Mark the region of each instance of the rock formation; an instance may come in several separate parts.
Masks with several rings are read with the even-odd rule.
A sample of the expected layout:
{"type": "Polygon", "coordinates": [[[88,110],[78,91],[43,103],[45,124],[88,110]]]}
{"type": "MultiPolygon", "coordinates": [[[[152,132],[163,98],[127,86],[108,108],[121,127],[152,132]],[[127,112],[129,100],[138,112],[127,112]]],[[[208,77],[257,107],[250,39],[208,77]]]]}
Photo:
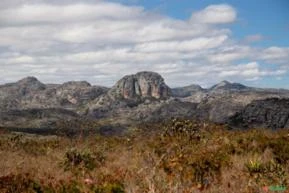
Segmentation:
{"type": "Polygon", "coordinates": [[[289,128],[289,99],[269,98],[271,99],[259,100],[254,101],[246,106],[243,110],[239,112],[235,115],[230,118],[228,122],[232,127],[243,128],[268,128],[272,129],[289,128]]]}
{"type": "Polygon", "coordinates": [[[146,98],[165,99],[169,97],[171,92],[169,87],[165,84],[164,80],[159,74],[152,72],[140,72],[134,75],[129,75],[124,77],[116,83],[116,85],[109,91],[109,95],[113,97],[120,98],[129,99],[142,98],[146,98]]]}
{"type": "Polygon", "coordinates": [[[62,84],[44,84],[33,77],[27,77],[15,83],[7,84],[0,86],[0,126],[29,126],[44,127],[53,123],[60,119],[65,119],[69,120],[77,117],[82,119],[86,118],[93,119],[100,119],[104,118],[112,121],[126,124],[130,122],[158,121],[172,117],[184,117],[205,120],[220,123],[229,123],[234,127],[248,128],[254,126],[272,128],[278,128],[289,127],[288,118],[288,110],[289,90],[279,89],[266,89],[247,87],[241,84],[224,81],[208,89],[195,85],[170,89],[159,74],[152,72],[140,72],[136,74],[126,76],[121,79],[110,89],[99,86],[93,86],[84,81],[73,81],[62,84]]]}
{"type": "Polygon", "coordinates": [[[41,108],[58,108],[63,107],[76,108],[87,103],[92,100],[93,100],[108,90],[106,87],[92,86],[86,82],[68,82],[60,85],[56,84],[52,85],[46,85],[42,83],[34,77],[28,77],[14,83],[7,84],[0,86],[0,109],[2,110],[18,109],[41,108]]]}

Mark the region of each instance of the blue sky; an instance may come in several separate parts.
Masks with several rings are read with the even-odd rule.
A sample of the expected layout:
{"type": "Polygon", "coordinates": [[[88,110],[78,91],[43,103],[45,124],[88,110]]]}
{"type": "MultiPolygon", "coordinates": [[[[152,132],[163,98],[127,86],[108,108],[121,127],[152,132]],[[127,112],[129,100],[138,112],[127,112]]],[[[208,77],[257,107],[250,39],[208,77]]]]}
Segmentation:
{"type": "Polygon", "coordinates": [[[146,9],[159,11],[172,17],[182,19],[188,19],[191,15],[192,11],[202,9],[207,6],[214,4],[228,4],[236,8],[238,15],[238,20],[232,26],[235,37],[241,39],[245,36],[253,34],[261,34],[268,38],[266,41],[262,41],[261,45],[269,46],[273,43],[277,46],[289,46],[289,40],[288,36],[289,30],[289,0],[224,0],[220,1],[212,0],[139,0],[132,3],[134,1],[121,1],[130,4],[134,4],[144,6],[146,9]]]}
{"type": "Polygon", "coordinates": [[[122,76],[144,70],[159,72],[171,87],[192,84],[199,84],[206,87],[225,79],[234,82],[240,82],[247,85],[262,87],[289,88],[289,0],[229,0],[225,1],[201,0],[119,0],[110,1],[89,0],[4,0],[0,2],[0,83],[14,81],[26,76],[35,76],[43,82],[64,82],[70,80],[86,80],[94,84],[102,84],[110,87],[122,76]]]}
{"type": "Polygon", "coordinates": [[[127,4],[131,4],[143,6],[147,9],[162,12],[172,17],[185,20],[191,16],[192,11],[201,9],[212,4],[228,4],[236,8],[238,13],[238,20],[233,24],[231,28],[233,31],[235,37],[241,39],[248,35],[257,34],[261,34],[266,37],[265,41],[256,43],[257,45],[264,46],[269,46],[273,44],[277,46],[289,46],[289,40],[288,36],[289,30],[289,0],[222,0],[218,1],[214,0],[134,0],[128,1],[122,0],[124,1],[118,1],[127,4]]]}

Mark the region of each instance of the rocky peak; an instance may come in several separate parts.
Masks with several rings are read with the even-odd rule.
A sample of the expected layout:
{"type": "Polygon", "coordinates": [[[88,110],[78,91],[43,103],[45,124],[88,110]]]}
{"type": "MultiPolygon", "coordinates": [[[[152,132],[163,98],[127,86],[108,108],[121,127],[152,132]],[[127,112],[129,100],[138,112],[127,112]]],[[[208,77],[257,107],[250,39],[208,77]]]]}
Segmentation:
{"type": "Polygon", "coordinates": [[[29,77],[26,77],[18,81],[18,83],[27,84],[32,83],[39,82],[37,78],[32,76],[27,76],[29,77]]]}
{"type": "Polygon", "coordinates": [[[210,90],[214,90],[212,91],[217,90],[243,90],[249,88],[241,84],[237,83],[232,83],[228,81],[225,80],[211,87],[210,90]]]}
{"type": "Polygon", "coordinates": [[[159,99],[165,98],[169,97],[171,92],[169,87],[165,84],[164,79],[157,73],[144,71],[133,75],[129,75],[124,77],[116,83],[116,85],[109,91],[109,95],[115,97],[119,97],[127,99],[144,98],[149,97],[159,99]]]}
{"type": "Polygon", "coordinates": [[[91,87],[91,84],[86,81],[70,81],[65,83],[61,86],[63,87],[72,88],[76,88],[80,87],[78,88],[85,87],[91,87]]]}
{"type": "Polygon", "coordinates": [[[44,84],[37,79],[38,78],[32,77],[27,77],[25,78],[24,78],[16,82],[18,83],[15,84],[21,88],[25,89],[34,90],[44,90],[46,88],[45,84],[44,84]]]}

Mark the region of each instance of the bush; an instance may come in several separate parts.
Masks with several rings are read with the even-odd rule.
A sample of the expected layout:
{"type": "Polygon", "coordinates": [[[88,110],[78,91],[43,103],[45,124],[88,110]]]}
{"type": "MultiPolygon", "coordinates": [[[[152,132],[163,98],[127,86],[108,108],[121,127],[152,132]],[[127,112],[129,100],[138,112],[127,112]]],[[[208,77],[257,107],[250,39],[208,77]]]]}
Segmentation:
{"type": "Polygon", "coordinates": [[[104,156],[99,154],[98,157],[94,156],[91,152],[86,150],[82,152],[81,152],[76,149],[69,149],[65,154],[64,163],[63,161],[64,168],[65,170],[69,170],[78,168],[82,168],[88,170],[92,170],[96,168],[97,166],[103,162],[104,162],[104,156]]]}
{"type": "Polygon", "coordinates": [[[249,162],[245,164],[246,168],[249,173],[253,178],[257,184],[272,184],[285,185],[288,178],[285,168],[281,165],[273,160],[270,161],[266,163],[263,163],[259,160],[250,160],[249,162]]]}
{"type": "Polygon", "coordinates": [[[119,184],[107,184],[101,187],[96,187],[94,190],[95,193],[125,193],[123,185],[119,184]]]}

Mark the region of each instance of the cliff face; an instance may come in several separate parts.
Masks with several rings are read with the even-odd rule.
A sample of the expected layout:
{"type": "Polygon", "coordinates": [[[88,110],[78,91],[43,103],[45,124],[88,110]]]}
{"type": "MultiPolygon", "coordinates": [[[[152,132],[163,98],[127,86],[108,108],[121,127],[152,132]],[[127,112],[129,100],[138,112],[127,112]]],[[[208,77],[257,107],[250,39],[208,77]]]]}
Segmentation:
{"type": "Polygon", "coordinates": [[[140,72],[134,75],[129,75],[124,77],[116,83],[116,85],[109,91],[109,95],[118,98],[130,99],[141,98],[146,98],[165,99],[169,97],[171,92],[169,87],[165,84],[164,80],[159,74],[152,72],[140,72]]]}

